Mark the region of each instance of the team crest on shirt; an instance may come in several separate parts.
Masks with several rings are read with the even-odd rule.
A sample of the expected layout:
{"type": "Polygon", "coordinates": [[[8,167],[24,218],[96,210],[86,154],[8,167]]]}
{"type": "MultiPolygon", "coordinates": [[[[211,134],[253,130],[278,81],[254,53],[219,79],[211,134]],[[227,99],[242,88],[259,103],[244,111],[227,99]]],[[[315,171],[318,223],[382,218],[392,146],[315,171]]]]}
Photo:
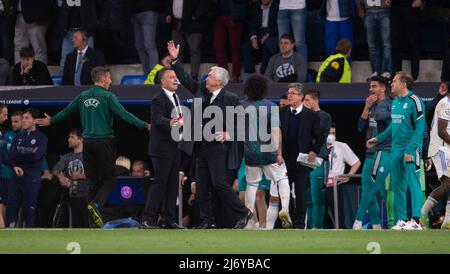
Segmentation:
{"type": "Polygon", "coordinates": [[[450,109],[446,109],[445,112],[446,116],[450,116],[450,109]]]}
{"type": "Polygon", "coordinates": [[[384,166],[380,167],[379,171],[382,173],[384,172],[384,167],[382,167],[384,166]]]}
{"type": "Polygon", "coordinates": [[[29,142],[33,145],[37,144],[36,143],[36,140],[34,139],[33,139],[29,142]]]}
{"type": "Polygon", "coordinates": [[[408,105],[408,103],[406,103],[403,105],[403,109],[407,109],[408,105]]]}
{"type": "Polygon", "coordinates": [[[101,103],[98,100],[91,98],[89,99],[88,99],[84,101],[84,105],[87,107],[91,107],[91,106],[96,108],[101,103]]]}

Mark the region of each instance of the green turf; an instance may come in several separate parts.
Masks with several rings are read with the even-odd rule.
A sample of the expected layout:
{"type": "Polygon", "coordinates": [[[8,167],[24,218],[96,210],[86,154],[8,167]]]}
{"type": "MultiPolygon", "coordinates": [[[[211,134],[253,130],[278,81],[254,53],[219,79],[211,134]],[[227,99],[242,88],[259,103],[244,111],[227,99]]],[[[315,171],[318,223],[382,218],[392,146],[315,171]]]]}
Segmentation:
{"type": "Polygon", "coordinates": [[[66,249],[68,242],[78,242],[81,247],[81,253],[199,253],[203,254],[216,253],[276,253],[370,253],[367,249],[367,245],[371,242],[380,243],[380,253],[445,253],[450,254],[450,232],[437,230],[433,231],[363,231],[341,230],[337,231],[329,230],[315,231],[293,230],[257,231],[239,230],[145,230],[123,229],[121,230],[0,230],[0,253],[70,253],[66,249]]]}

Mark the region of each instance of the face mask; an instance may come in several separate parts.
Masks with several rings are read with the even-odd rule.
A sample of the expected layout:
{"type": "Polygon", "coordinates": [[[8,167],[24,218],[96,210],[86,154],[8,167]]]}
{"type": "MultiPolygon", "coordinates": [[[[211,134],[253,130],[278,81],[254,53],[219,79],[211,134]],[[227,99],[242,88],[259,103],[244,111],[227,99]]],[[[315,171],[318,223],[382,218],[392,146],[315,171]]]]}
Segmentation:
{"type": "Polygon", "coordinates": [[[327,144],[331,145],[335,145],[334,144],[336,140],[336,139],[335,135],[329,134],[327,137],[327,144]]]}

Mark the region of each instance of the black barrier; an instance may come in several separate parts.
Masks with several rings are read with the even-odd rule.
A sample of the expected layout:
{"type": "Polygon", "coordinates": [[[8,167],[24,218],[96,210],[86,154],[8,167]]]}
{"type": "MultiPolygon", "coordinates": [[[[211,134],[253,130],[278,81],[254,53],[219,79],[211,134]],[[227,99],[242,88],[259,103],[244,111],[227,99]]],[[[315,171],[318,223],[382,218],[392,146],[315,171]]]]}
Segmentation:
{"type": "MultiPolygon", "coordinates": [[[[51,106],[62,106],[66,105],[82,91],[90,87],[86,86],[77,87],[75,86],[51,86],[29,87],[9,87],[5,86],[0,88],[0,101],[9,105],[38,106],[40,107],[51,106]]],[[[314,88],[321,92],[322,103],[325,105],[330,104],[347,105],[362,104],[367,96],[368,92],[368,83],[343,84],[335,83],[305,83],[306,90],[314,88]]],[[[152,99],[160,89],[159,85],[149,86],[139,85],[141,86],[113,86],[111,89],[113,93],[117,95],[122,104],[130,106],[142,106],[149,105],[152,99]]],[[[426,101],[434,97],[439,87],[439,83],[417,83],[414,88],[414,92],[426,101]]],[[[275,101],[279,99],[282,94],[287,92],[287,84],[283,83],[269,83],[268,98],[275,101]]],[[[243,84],[229,84],[227,88],[243,98],[243,84]]],[[[185,101],[193,98],[193,95],[183,87],[180,87],[178,91],[179,97],[185,101]]]]}

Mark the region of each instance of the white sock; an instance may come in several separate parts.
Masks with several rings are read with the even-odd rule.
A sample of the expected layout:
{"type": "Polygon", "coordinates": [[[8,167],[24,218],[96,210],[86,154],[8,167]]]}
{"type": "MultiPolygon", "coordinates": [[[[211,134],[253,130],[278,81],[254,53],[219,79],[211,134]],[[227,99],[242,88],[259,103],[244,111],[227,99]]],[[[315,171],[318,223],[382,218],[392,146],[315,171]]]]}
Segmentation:
{"type": "Polygon", "coordinates": [[[428,215],[428,214],[435,206],[435,205],[439,202],[435,200],[435,199],[430,196],[428,196],[423,206],[421,211],[422,215],[428,215]]]}
{"type": "Polygon", "coordinates": [[[375,230],[381,230],[382,229],[381,224],[372,224],[372,229],[375,230]]]}
{"type": "Polygon", "coordinates": [[[245,193],[245,204],[248,209],[251,210],[252,213],[255,213],[254,208],[255,210],[255,204],[256,194],[258,187],[258,183],[247,183],[247,187],[245,193]]]}
{"type": "Polygon", "coordinates": [[[356,230],[361,230],[362,228],[362,221],[355,220],[353,225],[353,229],[356,230]]]}
{"type": "Polygon", "coordinates": [[[267,211],[266,224],[266,229],[271,230],[274,228],[274,225],[278,217],[278,213],[279,209],[278,207],[278,203],[269,203],[269,206],[267,211]]]}
{"type": "Polygon", "coordinates": [[[447,200],[446,210],[445,217],[443,223],[449,223],[450,221],[450,199],[448,202],[447,200]]]}
{"type": "Polygon", "coordinates": [[[281,202],[281,206],[283,211],[289,212],[290,191],[290,190],[288,178],[285,178],[278,181],[278,190],[281,202]]]}

